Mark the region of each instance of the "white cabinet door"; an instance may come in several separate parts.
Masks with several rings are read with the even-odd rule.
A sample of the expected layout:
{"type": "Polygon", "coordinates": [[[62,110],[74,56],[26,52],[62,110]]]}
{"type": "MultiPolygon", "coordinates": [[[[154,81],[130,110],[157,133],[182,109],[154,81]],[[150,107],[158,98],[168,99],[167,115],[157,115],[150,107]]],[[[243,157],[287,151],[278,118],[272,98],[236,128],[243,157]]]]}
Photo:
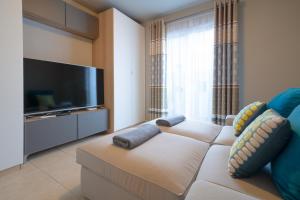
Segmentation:
{"type": "Polygon", "coordinates": [[[136,124],[144,121],[145,111],[145,51],[144,28],[140,25],[122,13],[114,9],[114,129],[119,130],[136,124]]]}
{"type": "Polygon", "coordinates": [[[117,130],[133,125],[132,122],[132,97],[133,93],[132,82],[132,56],[136,56],[132,54],[131,39],[132,32],[131,27],[131,19],[116,10],[114,10],[114,47],[114,129],[117,130]]]}
{"type": "Polygon", "coordinates": [[[133,68],[132,78],[133,98],[133,104],[132,111],[133,123],[139,123],[145,120],[145,41],[144,37],[145,35],[144,28],[138,25],[139,26],[135,26],[135,29],[134,38],[136,38],[133,44],[131,45],[133,46],[132,50],[134,55],[136,55],[133,60],[132,66],[133,68]]]}

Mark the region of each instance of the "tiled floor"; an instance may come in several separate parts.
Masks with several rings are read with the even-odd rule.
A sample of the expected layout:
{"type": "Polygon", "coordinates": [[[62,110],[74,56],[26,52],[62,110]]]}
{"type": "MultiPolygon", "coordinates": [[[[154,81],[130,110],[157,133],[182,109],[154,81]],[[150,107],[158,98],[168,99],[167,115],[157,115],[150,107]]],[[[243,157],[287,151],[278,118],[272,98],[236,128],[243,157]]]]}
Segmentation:
{"type": "Polygon", "coordinates": [[[76,163],[76,148],[84,143],[95,139],[102,136],[97,135],[85,139],[58,147],[29,157],[27,162],[21,167],[23,168],[16,167],[0,172],[0,200],[84,200],[80,193],[80,165],[76,163]]]}

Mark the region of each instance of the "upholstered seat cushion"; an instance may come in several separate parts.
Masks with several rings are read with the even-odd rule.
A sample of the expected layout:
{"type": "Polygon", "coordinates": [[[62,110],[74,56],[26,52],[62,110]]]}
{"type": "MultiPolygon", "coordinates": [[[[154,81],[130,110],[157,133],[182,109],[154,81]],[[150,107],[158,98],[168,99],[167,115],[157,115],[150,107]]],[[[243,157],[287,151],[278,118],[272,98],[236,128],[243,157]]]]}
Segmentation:
{"type": "Polygon", "coordinates": [[[205,181],[198,180],[193,183],[193,184],[187,195],[186,199],[184,200],[257,200],[259,199],[244,194],[233,190],[226,187],[221,186],[217,184],[212,183],[205,181]]]}
{"type": "MultiPolygon", "coordinates": [[[[124,189],[140,199],[153,199],[151,194],[155,194],[156,197],[160,195],[164,199],[180,199],[184,198],[185,193],[195,179],[196,176],[203,159],[209,147],[207,143],[201,142],[190,138],[167,133],[161,133],[139,146],[131,150],[128,150],[112,145],[112,137],[116,134],[110,134],[77,149],[77,162],[86,168],[92,171],[99,176],[124,189]]],[[[118,132],[121,133],[128,130],[118,132]]]]}
{"type": "Polygon", "coordinates": [[[213,145],[209,150],[202,164],[198,175],[196,180],[202,180],[210,182],[236,191],[259,199],[263,199],[267,200],[271,199],[274,200],[281,199],[277,191],[267,170],[265,169],[254,175],[249,178],[239,179],[235,179],[230,176],[228,172],[227,167],[230,150],[231,146],[217,145],[213,145]]]}
{"type": "Polygon", "coordinates": [[[214,142],[214,144],[224,145],[231,146],[233,144],[237,137],[234,134],[234,130],[233,126],[224,126],[214,142]]]}
{"type": "Polygon", "coordinates": [[[222,126],[211,123],[202,122],[194,120],[186,120],[172,127],[167,127],[159,126],[160,129],[164,132],[166,132],[184,136],[192,138],[201,141],[209,143],[212,143],[222,129],[222,126]]]}

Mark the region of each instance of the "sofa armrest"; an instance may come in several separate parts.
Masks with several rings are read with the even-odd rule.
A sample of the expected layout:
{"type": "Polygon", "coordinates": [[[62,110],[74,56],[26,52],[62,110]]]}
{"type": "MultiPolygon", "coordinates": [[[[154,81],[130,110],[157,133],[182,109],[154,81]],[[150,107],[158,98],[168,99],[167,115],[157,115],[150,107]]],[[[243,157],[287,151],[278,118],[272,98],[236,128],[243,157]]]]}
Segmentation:
{"type": "Polygon", "coordinates": [[[232,126],[233,124],[234,118],[235,120],[236,115],[227,115],[225,121],[225,125],[228,126],[232,126]]]}

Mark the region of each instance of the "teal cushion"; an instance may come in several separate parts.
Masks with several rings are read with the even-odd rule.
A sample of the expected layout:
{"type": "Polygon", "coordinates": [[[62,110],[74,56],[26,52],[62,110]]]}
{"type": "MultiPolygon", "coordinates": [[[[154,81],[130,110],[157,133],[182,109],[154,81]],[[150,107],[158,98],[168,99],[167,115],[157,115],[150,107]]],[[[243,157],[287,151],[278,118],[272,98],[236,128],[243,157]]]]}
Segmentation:
{"type": "Polygon", "coordinates": [[[288,119],[289,119],[291,126],[292,131],[293,129],[293,135],[291,139],[286,147],[282,152],[272,163],[272,176],[275,183],[280,193],[284,199],[289,200],[300,200],[300,105],[295,108],[295,109],[291,114],[288,119]]]}
{"type": "Polygon", "coordinates": [[[230,174],[234,177],[241,178],[250,176],[254,174],[276,157],[289,140],[291,134],[290,125],[287,119],[279,115],[275,110],[269,109],[255,119],[242,133],[235,141],[231,148],[230,155],[228,163],[228,169],[230,174]]]}
{"type": "Polygon", "coordinates": [[[273,109],[279,113],[281,115],[286,118],[287,118],[294,109],[296,107],[300,104],[300,88],[290,88],[282,92],[273,98],[267,105],[269,109],[273,109]]]}

